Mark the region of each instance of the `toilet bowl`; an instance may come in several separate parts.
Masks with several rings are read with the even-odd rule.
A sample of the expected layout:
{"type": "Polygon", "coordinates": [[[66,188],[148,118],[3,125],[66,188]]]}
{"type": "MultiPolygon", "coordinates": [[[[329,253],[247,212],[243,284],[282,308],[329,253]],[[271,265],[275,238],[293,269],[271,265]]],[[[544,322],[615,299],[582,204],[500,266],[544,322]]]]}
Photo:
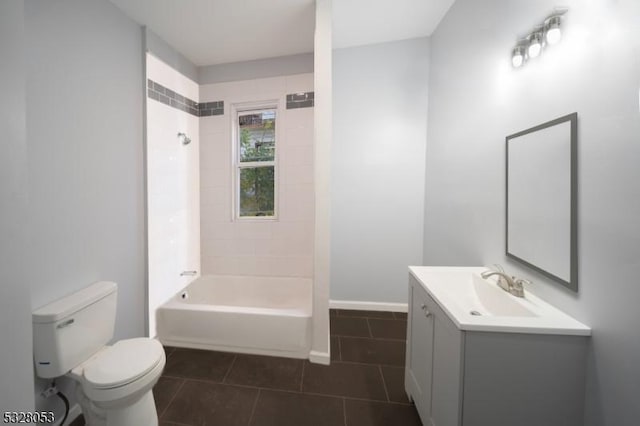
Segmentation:
{"type": "Polygon", "coordinates": [[[106,346],[90,359],[71,370],[67,375],[76,382],[76,395],[88,424],[92,426],[149,425],[154,426],[158,424],[152,389],[159,379],[166,362],[164,349],[158,341],[145,338],[136,338],[118,341],[112,346],[106,346]]]}
{"type": "Polygon", "coordinates": [[[110,282],[99,282],[33,311],[34,341],[34,359],[37,376],[44,378],[69,377],[76,382],[76,397],[82,409],[87,426],[158,426],[158,421],[152,390],[164,368],[166,359],[163,347],[157,340],[146,338],[137,338],[121,340],[108,347],[107,343],[113,338],[117,295],[117,284],[110,282]]]}

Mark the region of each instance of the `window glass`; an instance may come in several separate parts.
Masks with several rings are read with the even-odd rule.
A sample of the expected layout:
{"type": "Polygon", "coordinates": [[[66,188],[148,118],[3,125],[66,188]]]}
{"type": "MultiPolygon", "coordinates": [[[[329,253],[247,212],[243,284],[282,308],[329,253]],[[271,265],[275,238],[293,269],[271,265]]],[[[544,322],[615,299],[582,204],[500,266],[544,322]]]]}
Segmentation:
{"type": "Polygon", "coordinates": [[[274,218],[276,214],[276,161],[276,108],[242,111],[237,113],[236,132],[237,136],[236,145],[236,218],[274,218]]]}
{"type": "Polygon", "coordinates": [[[266,111],[243,113],[238,116],[239,133],[240,143],[240,162],[273,161],[275,158],[275,110],[268,110],[266,111]]]}
{"type": "Polygon", "coordinates": [[[258,167],[242,168],[240,172],[239,216],[243,217],[250,216],[260,217],[269,216],[274,216],[274,203],[275,175],[273,166],[267,166],[265,167],[258,167]]]}

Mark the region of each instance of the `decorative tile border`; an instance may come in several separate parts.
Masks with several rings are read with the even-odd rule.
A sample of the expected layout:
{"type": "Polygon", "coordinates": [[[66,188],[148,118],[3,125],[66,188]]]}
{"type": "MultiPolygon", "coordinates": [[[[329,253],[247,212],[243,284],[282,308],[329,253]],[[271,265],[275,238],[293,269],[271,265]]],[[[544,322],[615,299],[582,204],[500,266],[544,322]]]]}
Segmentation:
{"type": "Polygon", "coordinates": [[[301,108],[312,107],[314,106],[314,92],[305,92],[303,93],[288,94],[286,97],[286,108],[289,109],[301,108]]]}
{"type": "MultiPolygon", "coordinates": [[[[216,116],[224,114],[224,101],[215,101],[198,103],[148,78],[148,97],[163,103],[167,105],[198,117],[216,116]]],[[[314,92],[300,92],[302,93],[286,94],[286,109],[292,109],[314,107],[314,92]]]]}
{"type": "Polygon", "coordinates": [[[198,116],[202,117],[220,115],[224,115],[224,101],[217,101],[213,102],[200,103],[199,106],[198,104],[200,115],[198,116]]]}
{"type": "Polygon", "coordinates": [[[170,89],[148,78],[148,97],[172,107],[188,113],[197,117],[220,115],[224,115],[224,101],[219,101],[202,103],[198,103],[177,93],[170,89]]]}
{"type": "Polygon", "coordinates": [[[186,112],[195,116],[199,116],[198,103],[177,93],[172,90],[148,78],[148,97],[180,110],[186,112]]]}

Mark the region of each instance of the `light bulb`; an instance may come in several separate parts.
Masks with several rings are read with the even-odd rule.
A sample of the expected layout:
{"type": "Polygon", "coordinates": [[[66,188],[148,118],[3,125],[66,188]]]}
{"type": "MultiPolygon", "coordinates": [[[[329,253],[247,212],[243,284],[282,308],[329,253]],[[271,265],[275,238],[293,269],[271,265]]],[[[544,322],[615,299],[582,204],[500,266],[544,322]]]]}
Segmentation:
{"type": "Polygon", "coordinates": [[[546,40],[551,45],[558,43],[561,39],[562,35],[560,27],[561,19],[558,15],[550,18],[548,24],[547,23],[546,40]]]}
{"type": "Polygon", "coordinates": [[[547,42],[551,45],[557,44],[561,39],[562,36],[560,28],[552,28],[547,32],[546,37],[547,42]]]}
{"type": "Polygon", "coordinates": [[[512,56],[512,65],[516,68],[520,67],[523,64],[524,60],[523,56],[519,54],[512,56]]]}
{"type": "Polygon", "coordinates": [[[539,33],[535,33],[530,36],[530,43],[528,49],[528,54],[530,58],[535,58],[539,56],[541,52],[542,49],[541,38],[539,33]]]}
{"type": "Polygon", "coordinates": [[[529,47],[528,51],[529,57],[534,58],[539,56],[541,52],[541,44],[538,42],[533,42],[529,47]]]}
{"type": "Polygon", "coordinates": [[[523,48],[519,46],[519,47],[514,48],[512,54],[512,64],[514,68],[518,68],[523,65],[524,61],[524,53],[525,53],[523,48]]]}

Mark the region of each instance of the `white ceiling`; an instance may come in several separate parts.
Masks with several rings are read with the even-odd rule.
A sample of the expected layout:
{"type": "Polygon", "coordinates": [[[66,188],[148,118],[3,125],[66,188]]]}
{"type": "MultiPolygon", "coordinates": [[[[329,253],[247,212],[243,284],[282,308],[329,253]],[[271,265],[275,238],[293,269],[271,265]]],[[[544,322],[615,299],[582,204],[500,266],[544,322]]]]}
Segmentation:
{"type": "Polygon", "coordinates": [[[341,48],[428,36],[434,31],[439,23],[455,0],[333,0],[333,48],[341,48]]]}
{"type": "MultiPolygon", "coordinates": [[[[140,25],[145,25],[196,65],[200,66],[290,55],[313,51],[314,14],[315,0],[110,0],[140,25]]],[[[454,0],[333,0],[333,47],[340,48],[427,36],[431,34],[454,0]]]]}
{"type": "Polygon", "coordinates": [[[315,9],[314,0],[110,0],[129,16],[140,24],[145,25],[170,45],[198,66],[283,56],[313,51],[313,40],[315,9]]]}

